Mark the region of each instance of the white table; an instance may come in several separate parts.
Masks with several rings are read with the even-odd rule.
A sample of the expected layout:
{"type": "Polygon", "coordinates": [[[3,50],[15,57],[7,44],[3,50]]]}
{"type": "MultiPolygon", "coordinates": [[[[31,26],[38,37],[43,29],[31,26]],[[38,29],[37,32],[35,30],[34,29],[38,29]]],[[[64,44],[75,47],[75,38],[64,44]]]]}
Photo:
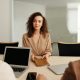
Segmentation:
{"type": "MultiPolygon", "coordinates": [[[[48,66],[38,67],[37,67],[33,64],[35,63],[30,62],[29,69],[24,72],[25,73],[21,75],[17,80],[26,80],[27,74],[29,72],[37,72],[39,75],[39,73],[44,74],[47,78],[47,80],[60,80],[60,79],[62,75],[57,75],[50,71],[47,67],[48,66]]],[[[55,56],[51,56],[49,60],[49,62],[51,65],[55,65],[65,63],[63,64],[68,63],[71,61],[79,60],[80,58],[80,57],[67,57],[55,56]]]]}

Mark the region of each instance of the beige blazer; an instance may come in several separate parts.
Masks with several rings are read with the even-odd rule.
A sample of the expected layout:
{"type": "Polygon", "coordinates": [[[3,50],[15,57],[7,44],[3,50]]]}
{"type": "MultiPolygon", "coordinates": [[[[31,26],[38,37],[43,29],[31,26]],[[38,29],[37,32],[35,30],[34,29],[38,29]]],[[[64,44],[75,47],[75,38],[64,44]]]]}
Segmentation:
{"type": "Polygon", "coordinates": [[[50,34],[49,33],[45,35],[47,36],[44,38],[41,33],[41,36],[40,34],[39,40],[37,46],[35,44],[32,38],[33,37],[29,38],[27,35],[27,34],[26,32],[23,36],[22,41],[24,47],[31,47],[32,49],[32,53],[34,53],[36,55],[42,55],[48,52],[52,52],[51,41],[50,34]]]}

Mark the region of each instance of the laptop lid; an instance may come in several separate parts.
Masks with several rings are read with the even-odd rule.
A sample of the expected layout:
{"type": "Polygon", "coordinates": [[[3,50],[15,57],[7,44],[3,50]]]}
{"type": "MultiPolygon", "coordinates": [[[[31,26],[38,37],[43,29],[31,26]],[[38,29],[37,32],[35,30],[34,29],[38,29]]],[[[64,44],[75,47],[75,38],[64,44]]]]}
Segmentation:
{"type": "Polygon", "coordinates": [[[28,67],[29,63],[29,59],[31,50],[30,48],[18,47],[11,47],[7,46],[5,49],[4,56],[4,61],[11,65],[13,67],[28,67]]]}
{"type": "Polygon", "coordinates": [[[63,74],[65,70],[68,66],[68,64],[60,64],[56,65],[49,65],[48,68],[49,69],[53,72],[58,75],[63,74]]]}

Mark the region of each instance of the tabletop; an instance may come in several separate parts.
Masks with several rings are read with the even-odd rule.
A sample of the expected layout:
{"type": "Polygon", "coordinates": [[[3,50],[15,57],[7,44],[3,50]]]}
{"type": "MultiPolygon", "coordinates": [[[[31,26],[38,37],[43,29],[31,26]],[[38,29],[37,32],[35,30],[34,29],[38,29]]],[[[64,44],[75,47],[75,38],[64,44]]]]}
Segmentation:
{"type": "MultiPolygon", "coordinates": [[[[26,79],[28,72],[37,72],[37,74],[42,74],[46,76],[47,78],[47,80],[60,80],[62,75],[57,75],[48,69],[47,65],[45,66],[39,67],[35,66],[33,62],[30,61],[29,68],[26,70],[25,71],[17,80],[26,80],[26,79]]],[[[80,57],[70,57],[66,56],[68,57],[58,56],[51,56],[48,61],[50,65],[64,64],[67,63],[67,64],[71,61],[79,60],[80,58],[80,57]]]]}

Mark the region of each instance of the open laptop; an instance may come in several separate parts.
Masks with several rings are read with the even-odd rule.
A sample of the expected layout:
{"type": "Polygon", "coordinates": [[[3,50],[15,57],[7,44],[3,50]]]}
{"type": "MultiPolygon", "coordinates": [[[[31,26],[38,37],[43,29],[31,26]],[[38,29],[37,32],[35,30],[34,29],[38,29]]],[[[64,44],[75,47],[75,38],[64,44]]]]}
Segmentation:
{"type": "Polygon", "coordinates": [[[59,75],[63,74],[65,70],[68,66],[68,64],[59,64],[57,65],[49,65],[48,68],[49,69],[54,73],[58,75],[59,75]]]}
{"type": "Polygon", "coordinates": [[[29,61],[30,57],[29,59],[31,50],[30,48],[18,47],[11,47],[7,46],[5,49],[4,56],[4,61],[8,63],[12,68],[14,72],[16,77],[19,77],[24,71],[25,70],[29,67],[29,61]]]}

